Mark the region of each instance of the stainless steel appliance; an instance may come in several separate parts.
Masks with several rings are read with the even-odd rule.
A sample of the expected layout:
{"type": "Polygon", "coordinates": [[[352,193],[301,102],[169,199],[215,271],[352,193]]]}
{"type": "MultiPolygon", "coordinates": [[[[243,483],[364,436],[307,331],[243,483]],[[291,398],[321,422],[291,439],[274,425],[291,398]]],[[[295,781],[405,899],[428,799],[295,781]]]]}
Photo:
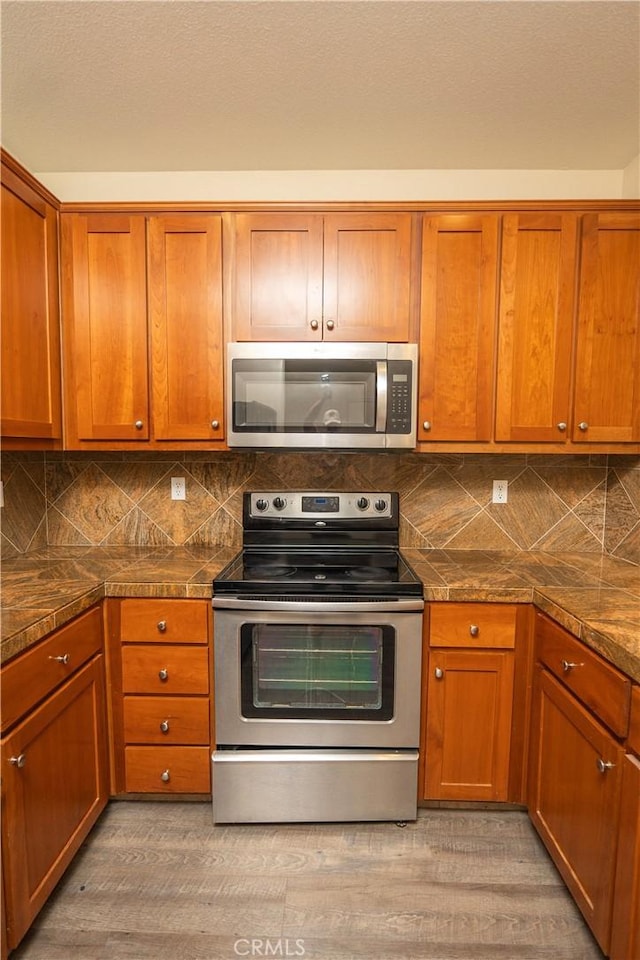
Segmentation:
{"type": "Polygon", "coordinates": [[[297,343],[234,342],[227,346],[227,439],[230,446],[315,448],[413,448],[416,442],[417,346],[413,344],[303,342],[297,343]]]}
{"type": "Polygon", "coordinates": [[[213,581],[216,750],[213,754],[213,800],[215,822],[247,822],[415,819],[417,812],[417,781],[423,593],[421,583],[398,550],[399,502],[398,493],[265,491],[243,494],[243,550],[213,581]]]}

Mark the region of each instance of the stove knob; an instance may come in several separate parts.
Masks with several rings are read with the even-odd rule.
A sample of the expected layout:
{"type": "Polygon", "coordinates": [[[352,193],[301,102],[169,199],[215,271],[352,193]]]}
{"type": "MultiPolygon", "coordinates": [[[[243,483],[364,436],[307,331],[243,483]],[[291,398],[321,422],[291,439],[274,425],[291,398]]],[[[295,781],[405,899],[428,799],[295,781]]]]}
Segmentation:
{"type": "Polygon", "coordinates": [[[386,501],[381,499],[375,501],[375,509],[380,512],[384,511],[386,509],[387,505],[386,501]]]}
{"type": "Polygon", "coordinates": [[[357,501],[357,507],[362,510],[366,510],[369,505],[369,500],[365,497],[360,497],[357,501]]]}
{"type": "Polygon", "coordinates": [[[281,497],[275,497],[273,501],[273,505],[277,510],[281,510],[285,507],[286,503],[285,499],[281,497]]]}
{"type": "Polygon", "coordinates": [[[262,511],[266,510],[268,506],[268,501],[262,498],[261,498],[256,501],[255,505],[257,510],[262,511]]]}

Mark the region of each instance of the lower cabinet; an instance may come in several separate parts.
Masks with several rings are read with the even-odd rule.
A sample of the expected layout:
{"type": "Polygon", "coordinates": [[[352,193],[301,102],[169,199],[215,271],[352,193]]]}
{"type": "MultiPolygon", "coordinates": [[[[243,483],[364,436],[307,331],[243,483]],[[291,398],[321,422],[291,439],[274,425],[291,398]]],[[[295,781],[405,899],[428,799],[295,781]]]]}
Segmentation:
{"type": "Polygon", "coordinates": [[[210,603],[204,600],[125,599],[108,601],[109,649],[113,728],[112,787],[115,794],[208,794],[211,789],[212,710],[211,706],[210,603]]]}
{"type": "Polygon", "coordinates": [[[610,954],[611,960],[626,960],[640,956],[640,759],[627,754],[622,767],[622,792],[620,812],[618,851],[614,892],[612,930],[610,954]]]}
{"type": "MultiPolygon", "coordinates": [[[[3,877],[6,899],[7,945],[12,950],[21,940],[105,806],[108,798],[107,741],[103,655],[99,653],[77,668],[74,661],[77,651],[74,641],[81,630],[90,631],[100,625],[99,610],[96,618],[78,618],[82,626],[69,628],[70,640],[66,639],[64,629],[55,634],[55,646],[46,646],[54,641],[47,640],[23,656],[31,668],[41,665],[40,679],[48,668],[53,687],[52,691],[11,727],[1,742],[3,877]],[[66,681],[56,684],[56,671],[69,668],[70,675],[66,681]],[[63,666],[54,660],[53,650],[64,651],[55,655],[69,658],[63,666]]],[[[9,699],[17,699],[9,691],[20,678],[22,667],[18,658],[7,666],[6,682],[9,699]]]]}

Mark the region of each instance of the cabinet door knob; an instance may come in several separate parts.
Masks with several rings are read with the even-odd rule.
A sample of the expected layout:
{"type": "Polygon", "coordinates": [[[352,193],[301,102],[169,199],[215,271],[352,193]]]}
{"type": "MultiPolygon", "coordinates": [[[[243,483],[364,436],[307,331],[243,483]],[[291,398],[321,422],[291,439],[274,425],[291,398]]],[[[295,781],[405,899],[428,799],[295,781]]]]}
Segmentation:
{"type": "Polygon", "coordinates": [[[216,419],[211,420],[211,428],[214,430],[218,430],[220,426],[220,422],[216,419]]]}
{"type": "Polygon", "coordinates": [[[326,321],[326,328],[329,330],[333,330],[335,326],[335,322],[330,319],[326,321]]]}
{"type": "Polygon", "coordinates": [[[168,671],[166,668],[162,668],[159,672],[158,676],[159,676],[160,680],[164,682],[168,680],[168,671]]]}
{"type": "Polygon", "coordinates": [[[157,627],[158,631],[162,633],[166,632],[167,628],[167,624],[166,620],[162,620],[157,623],[157,627]]]}
{"type": "Polygon", "coordinates": [[[168,720],[163,720],[160,724],[160,728],[161,732],[166,733],[168,733],[170,729],[170,725],[168,720]]]}
{"type": "Polygon", "coordinates": [[[557,424],[557,429],[561,432],[563,432],[567,430],[567,423],[562,421],[557,424]]]}
{"type": "Polygon", "coordinates": [[[310,322],[311,329],[316,330],[318,329],[319,325],[319,324],[318,320],[314,319],[310,322]]]}
{"type": "Polygon", "coordinates": [[[429,431],[431,430],[431,425],[432,427],[431,421],[427,420],[425,420],[422,425],[424,430],[428,432],[429,431]]]}
{"type": "Polygon", "coordinates": [[[617,765],[610,761],[605,761],[599,757],[596,762],[597,767],[599,772],[603,774],[608,770],[613,768],[617,765]]]}
{"type": "Polygon", "coordinates": [[[567,661],[566,659],[562,659],[561,664],[564,672],[567,673],[576,667],[584,666],[582,663],[567,661]]]}
{"type": "Polygon", "coordinates": [[[142,430],[144,425],[142,420],[136,420],[134,425],[137,430],[142,430]]]}
{"type": "Polygon", "coordinates": [[[162,773],[161,776],[161,780],[164,782],[169,782],[171,778],[169,769],[165,769],[162,773]]]}
{"type": "Polygon", "coordinates": [[[587,422],[583,421],[582,421],[578,424],[580,431],[585,432],[587,431],[589,426],[587,422]]]}
{"type": "Polygon", "coordinates": [[[70,660],[70,654],[65,654],[63,655],[53,656],[49,656],[49,659],[62,664],[67,665],[70,660]]]}
{"type": "Polygon", "coordinates": [[[474,637],[478,636],[479,632],[479,627],[475,624],[471,624],[469,628],[469,632],[472,637],[474,637]]]}
{"type": "Polygon", "coordinates": [[[26,763],[26,755],[22,753],[17,756],[18,757],[13,756],[9,758],[9,763],[19,768],[23,768],[26,763]]]}
{"type": "Polygon", "coordinates": [[[434,671],[434,675],[436,679],[442,679],[444,675],[444,671],[440,668],[436,667],[434,671]]]}

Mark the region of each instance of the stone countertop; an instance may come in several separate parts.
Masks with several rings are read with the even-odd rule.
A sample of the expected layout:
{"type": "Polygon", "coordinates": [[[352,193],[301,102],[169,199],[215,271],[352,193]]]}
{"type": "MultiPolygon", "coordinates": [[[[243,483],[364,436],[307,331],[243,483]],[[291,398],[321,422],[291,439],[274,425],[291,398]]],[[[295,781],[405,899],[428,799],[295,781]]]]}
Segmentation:
{"type": "MultiPolygon", "coordinates": [[[[483,551],[405,549],[401,551],[422,580],[426,601],[533,603],[640,684],[640,566],[600,555],[483,551]]],[[[213,577],[238,553],[236,548],[215,545],[192,547],[49,547],[4,561],[1,572],[2,616],[0,631],[0,662],[5,662],[104,597],[165,597],[211,599],[213,577]]]]}

